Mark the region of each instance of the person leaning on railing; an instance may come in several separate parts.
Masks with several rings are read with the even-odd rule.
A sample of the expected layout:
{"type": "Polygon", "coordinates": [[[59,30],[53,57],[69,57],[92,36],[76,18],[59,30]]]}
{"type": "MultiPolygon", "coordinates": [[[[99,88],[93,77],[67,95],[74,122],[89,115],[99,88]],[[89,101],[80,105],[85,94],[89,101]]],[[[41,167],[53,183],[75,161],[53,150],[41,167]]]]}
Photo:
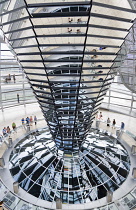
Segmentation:
{"type": "Polygon", "coordinates": [[[5,208],[3,206],[3,201],[0,201],[0,210],[4,210],[5,208]]]}

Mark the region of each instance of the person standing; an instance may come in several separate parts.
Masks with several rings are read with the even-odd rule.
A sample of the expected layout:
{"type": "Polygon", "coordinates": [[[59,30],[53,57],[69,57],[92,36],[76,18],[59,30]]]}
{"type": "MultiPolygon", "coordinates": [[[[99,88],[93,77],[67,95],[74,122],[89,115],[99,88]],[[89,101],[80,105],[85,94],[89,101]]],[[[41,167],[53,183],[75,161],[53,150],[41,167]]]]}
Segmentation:
{"type": "Polygon", "coordinates": [[[20,103],[19,94],[17,92],[17,97],[18,103],[20,103]]]}
{"type": "Polygon", "coordinates": [[[2,131],[4,137],[5,136],[7,135],[7,131],[5,126],[2,131]]]}
{"type": "Polygon", "coordinates": [[[121,130],[124,130],[125,125],[124,122],[121,122],[121,130]]]}
{"type": "Polygon", "coordinates": [[[3,137],[0,133],[0,142],[2,142],[3,137]]]}
{"type": "Polygon", "coordinates": [[[33,120],[32,116],[30,116],[30,124],[32,127],[33,120]]]}
{"type": "Polygon", "coordinates": [[[25,121],[24,118],[21,119],[22,124],[23,126],[25,121]]]}
{"type": "Polygon", "coordinates": [[[116,123],[115,119],[113,119],[112,128],[115,128],[116,123]]]}
{"type": "Polygon", "coordinates": [[[12,124],[12,127],[15,132],[16,130],[16,125],[14,121],[12,124]]]}
{"type": "Polygon", "coordinates": [[[11,75],[9,73],[8,78],[10,82],[11,79],[11,75]]]}
{"type": "Polygon", "coordinates": [[[26,119],[26,124],[29,125],[30,120],[28,116],[26,119]]]}
{"type": "Polygon", "coordinates": [[[16,82],[16,78],[14,73],[13,78],[14,84],[16,82]]]}
{"type": "Polygon", "coordinates": [[[107,126],[110,127],[110,122],[111,122],[109,117],[108,116],[107,122],[107,126]]]}
{"type": "Polygon", "coordinates": [[[102,116],[103,118],[102,113],[103,112],[100,112],[99,117],[100,120],[102,120],[102,116]]]}
{"type": "Polygon", "coordinates": [[[35,115],[34,118],[35,126],[37,123],[37,117],[35,115]]]}
{"type": "Polygon", "coordinates": [[[3,201],[0,201],[0,210],[4,210],[5,208],[3,206],[3,201]]]}
{"type": "Polygon", "coordinates": [[[11,133],[10,128],[11,127],[7,126],[7,133],[10,134],[11,133]]]}

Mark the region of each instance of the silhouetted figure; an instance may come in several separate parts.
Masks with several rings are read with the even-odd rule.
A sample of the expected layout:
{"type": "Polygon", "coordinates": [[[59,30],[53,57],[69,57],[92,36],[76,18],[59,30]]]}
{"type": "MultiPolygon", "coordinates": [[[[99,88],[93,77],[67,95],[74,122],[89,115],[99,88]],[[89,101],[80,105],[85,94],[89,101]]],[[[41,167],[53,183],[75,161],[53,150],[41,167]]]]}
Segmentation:
{"type": "Polygon", "coordinates": [[[14,84],[16,82],[16,78],[14,73],[13,78],[14,84]]]}
{"type": "Polygon", "coordinates": [[[19,104],[20,102],[19,93],[18,95],[17,93],[17,98],[19,104]]]}
{"type": "Polygon", "coordinates": [[[9,73],[8,78],[10,81],[11,79],[11,75],[9,73]]]}
{"type": "Polygon", "coordinates": [[[38,117],[34,116],[34,120],[35,126],[37,123],[37,118],[38,117]]]}

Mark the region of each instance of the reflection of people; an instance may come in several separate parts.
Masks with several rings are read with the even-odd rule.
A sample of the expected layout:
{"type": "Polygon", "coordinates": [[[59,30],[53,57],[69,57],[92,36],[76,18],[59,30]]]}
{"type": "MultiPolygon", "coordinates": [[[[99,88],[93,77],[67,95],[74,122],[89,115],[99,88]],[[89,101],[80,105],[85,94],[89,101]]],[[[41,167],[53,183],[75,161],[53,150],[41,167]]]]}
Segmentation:
{"type": "Polygon", "coordinates": [[[78,24],[80,21],[81,23],[81,18],[77,19],[78,24]]]}
{"type": "Polygon", "coordinates": [[[99,71],[96,73],[100,73],[98,74],[103,73],[103,71],[99,71]]]}
{"type": "MultiPolygon", "coordinates": [[[[97,57],[97,55],[95,54],[91,56],[92,59],[97,57]]],[[[95,49],[94,49],[90,52],[94,52],[94,53],[98,51],[95,49]]]]}
{"type": "Polygon", "coordinates": [[[68,18],[68,22],[70,23],[74,20],[72,18],[68,18]]]}
{"type": "Polygon", "coordinates": [[[72,32],[72,29],[68,28],[67,28],[69,33],[72,32]]]}
{"type": "Polygon", "coordinates": [[[77,29],[77,33],[80,33],[81,32],[80,29],[77,29]]]}

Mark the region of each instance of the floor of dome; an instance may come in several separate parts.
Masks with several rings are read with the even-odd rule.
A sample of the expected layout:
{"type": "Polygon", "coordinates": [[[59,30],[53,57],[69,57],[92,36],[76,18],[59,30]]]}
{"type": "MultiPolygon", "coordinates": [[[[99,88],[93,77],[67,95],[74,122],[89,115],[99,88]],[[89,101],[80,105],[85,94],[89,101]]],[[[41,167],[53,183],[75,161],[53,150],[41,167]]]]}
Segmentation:
{"type": "Polygon", "coordinates": [[[130,159],[127,151],[123,145],[115,138],[113,137],[95,130],[90,132],[80,149],[79,153],[71,153],[67,154],[60,150],[58,150],[48,130],[46,129],[39,129],[19,141],[11,152],[10,157],[9,168],[14,180],[18,182],[20,187],[24,189],[28,193],[36,197],[37,198],[51,202],[56,201],[57,198],[62,198],[62,203],[75,204],[83,204],[100,199],[106,196],[108,191],[113,192],[119,188],[126,179],[129,173],[130,167],[130,159]]]}

